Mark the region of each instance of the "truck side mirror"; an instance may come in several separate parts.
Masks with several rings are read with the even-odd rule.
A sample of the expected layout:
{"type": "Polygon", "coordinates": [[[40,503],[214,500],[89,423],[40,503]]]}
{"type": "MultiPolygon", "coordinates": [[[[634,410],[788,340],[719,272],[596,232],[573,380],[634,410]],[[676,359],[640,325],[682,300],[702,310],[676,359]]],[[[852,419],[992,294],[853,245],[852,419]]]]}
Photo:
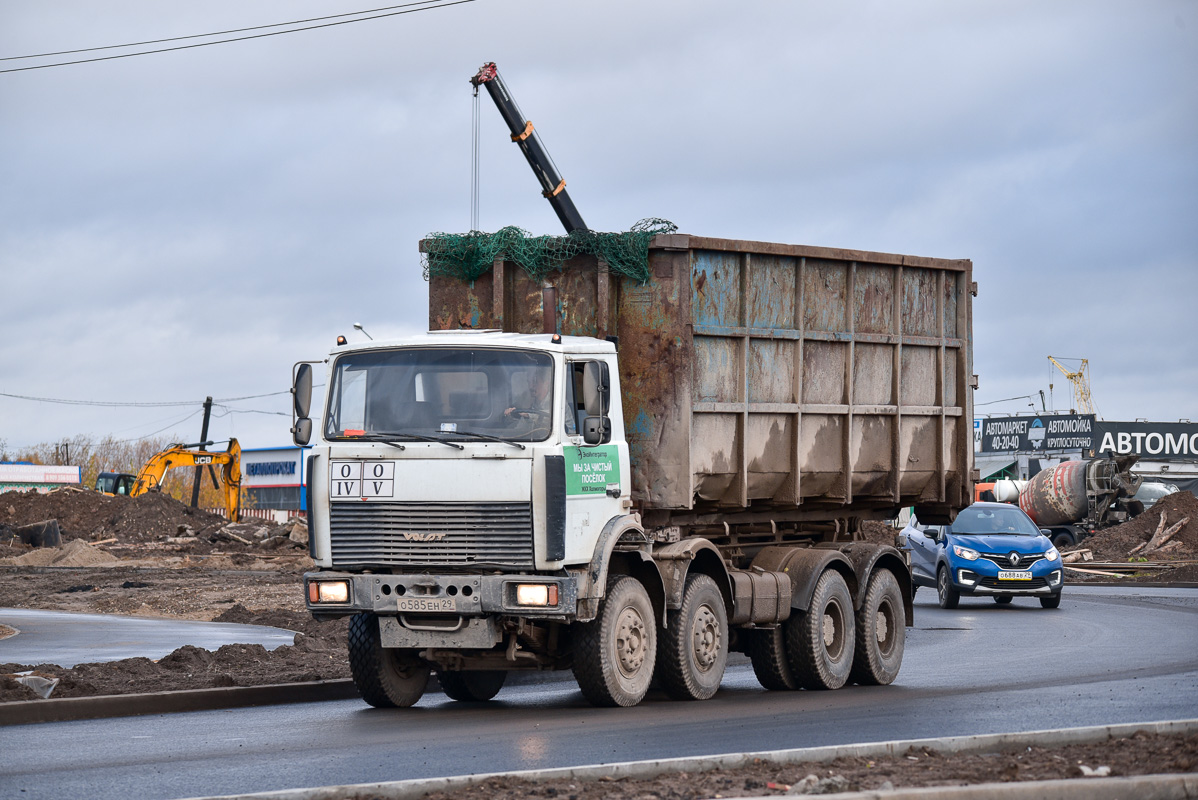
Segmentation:
{"type": "Polygon", "coordinates": [[[584,443],[591,445],[603,444],[611,440],[611,424],[608,416],[610,404],[610,378],[608,365],[600,361],[590,361],[585,364],[583,376],[583,397],[586,414],[583,424],[583,435],[584,443]]]}
{"type": "Polygon", "coordinates": [[[309,416],[313,383],[311,364],[301,362],[296,369],[292,387],[294,412],[297,418],[305,418],[309,416]]]}
{"type": "Polygon", "coordinates": [[[583,439],[585,444],[590,445],[596,445],[609,442],[611,438],[611,426],[610,419],[605,416],[601,417],[589,416],[584,419],[583,430],[583,439]]]}
{"type": "Polygon", "coordinates": [[[299,446],[303,446],[308,444],[311,438],[312,430],[312,419],[304,417],[297,420],[295,424],[291,429],[294,443],[299,446]]]}
{"type": "Polygon", "coordinates": [[[610,388],[609,369],[606,363],[599,361],[590,361],[585,364],[583,379],[583,389],[584,403],[587,416],[604,417],[609,413],[610,397],[610,388]]]}

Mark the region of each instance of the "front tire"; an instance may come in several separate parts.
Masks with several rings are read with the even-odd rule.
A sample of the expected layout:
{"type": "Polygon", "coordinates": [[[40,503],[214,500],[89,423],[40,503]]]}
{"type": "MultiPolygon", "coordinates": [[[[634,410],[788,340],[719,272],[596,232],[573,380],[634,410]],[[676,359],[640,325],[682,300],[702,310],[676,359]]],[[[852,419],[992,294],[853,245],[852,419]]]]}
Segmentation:
{"type": "Polygon", "coordinates": [[[452,700],[466,702],[477,702],[488,701],[494,698],[505,683],[507,672],[503,670],[486,671],[476,670],[477,671],[438,672],[438,679],[445,694],[452,700]]]}
{"type": "Polygon", "coordinates": [[[1043,608],[1048,609],[1056,609],[1060,606],[1061,600],[1061,595],[1059,592],[1058,594],[1040,597],[1040,603],[1043,608]]]}
{"type": "Polygon", "coordinates": [[[364,701],[377,708],[411,707],[421,698],[426,688],[431,668],[412,651],[381,647],[379,620],[376,614],[360,613],[350,619],[348,637],[349,660],[354,684],[364,701]]]}
{"type": "Polygon", "coordinates": [[[606,597],[595,620],[577,625],[573,671],[580,688],[589,702],[596,706],[634,706],[642,700],[652,680],[656,661],[657,639],[657,624],[652,604],[644,587],[631,576],[615,576],[609,581],[606,597]]]}
{"type": "Polygon", "coordinates": [[[791,667],[800,685],[808,689],[838,689],[847,682],[853,665],[855,642],[855,620],[851,595],[843,577],[835,570],[828,570],[820,576],[807,611],[787,619],[786,628],[787,652],[791,667]]]}
{"type": "Polygon", "coordinates": [[[1052,539],[1053,546],[1060,550],[1072,547],[1076,544],[1075,538],[1071,535],[1067,533],[1057,533],[1052,539]]]}
{"type": "Polygon", "coordinates": [[[940,608],[947,609],[954,609],[958,607],[960,597],[959,593],[951,584],[947,567],[941,566],[938,572],[937,579],[938,600],[940,608]]]}
{"type": "Polygon", "coordinates": [[[905,647],[905,611],[900,587],[893,573],[888,570],[877,570],[870,578],[864,602],[857,613],[855,651],[850,680],[861,685],[888,685],[894,681],[900,669],[905,647]]]}
{"type": "Polygon", "coordinates": [[[723,598],[714,580],[705,574],[693,574],[687,578],[680,608],[671,616],[664,635],[659,639],[657,660],[660,670],[661,685],[672,698],[684,700],[706,700],[718,691],[725,670],[728,653],[728,626],[726,609],[723,598]]]}

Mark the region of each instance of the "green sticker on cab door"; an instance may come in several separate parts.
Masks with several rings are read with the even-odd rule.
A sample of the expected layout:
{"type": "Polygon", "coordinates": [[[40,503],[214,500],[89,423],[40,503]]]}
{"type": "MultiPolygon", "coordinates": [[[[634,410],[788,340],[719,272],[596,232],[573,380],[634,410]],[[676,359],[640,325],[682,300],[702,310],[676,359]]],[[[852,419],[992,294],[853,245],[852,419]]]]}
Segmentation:
{"type": "Polygon", "coordinates": [[[617,486],[622,482],[620,476],[619,449],[614,446],[602,446],[598,447],[566,447],[565,452],[566,490],[567,495],[605,495],[608,485],[617,486]]]}

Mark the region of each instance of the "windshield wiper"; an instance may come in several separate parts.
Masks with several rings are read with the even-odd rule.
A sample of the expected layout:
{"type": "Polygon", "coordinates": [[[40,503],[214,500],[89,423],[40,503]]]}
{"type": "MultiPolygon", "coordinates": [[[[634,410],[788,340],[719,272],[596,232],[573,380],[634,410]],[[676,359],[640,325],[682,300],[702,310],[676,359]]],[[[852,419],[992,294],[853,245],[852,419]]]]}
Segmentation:
{"type": "Polygon", "coordinates": [[[382,431],[384,432],[374,432],[359,436],[351,437],[355,439],[380,442],[395,446],[402,450],[406,448],[394,437],[400,437],[442,444],[461,450],[466,449],[461,445],[445,439],[407,432],[382,431]]]}
{"type": "Polygon", "coordinates": [[[488,434],[470,431],[455,430],[450,432],[462,435],[476,437],[487,441],[491,441],[508,444],[517,447],[522,450],[527,449],[525,445],[513,440],[488,434]]]}

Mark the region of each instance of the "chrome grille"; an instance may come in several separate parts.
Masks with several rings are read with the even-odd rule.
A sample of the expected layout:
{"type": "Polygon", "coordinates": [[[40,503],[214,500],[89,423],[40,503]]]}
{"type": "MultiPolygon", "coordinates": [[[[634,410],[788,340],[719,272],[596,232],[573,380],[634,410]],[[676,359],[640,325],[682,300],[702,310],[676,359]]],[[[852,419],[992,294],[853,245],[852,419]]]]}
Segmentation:
{"type": "Polygon", "coordinates": [[[1013,564],[1009,558],[1009,553],[980,553],[979,557],[990,561],[1003,570],[1025,570],[1029,568],[1036,562],[1044,557],[1044,553],[1020,554],[1017,562],[1013,564]]]}
{"type": "Polygon", "coordinates": [[[534,562],[531,503],[373,503],[331,503],[330,529],[333,564],[339,566],[393,565],[398,566],[469,566],[477,564],[491,564],[532,567],[534,562]]]}

